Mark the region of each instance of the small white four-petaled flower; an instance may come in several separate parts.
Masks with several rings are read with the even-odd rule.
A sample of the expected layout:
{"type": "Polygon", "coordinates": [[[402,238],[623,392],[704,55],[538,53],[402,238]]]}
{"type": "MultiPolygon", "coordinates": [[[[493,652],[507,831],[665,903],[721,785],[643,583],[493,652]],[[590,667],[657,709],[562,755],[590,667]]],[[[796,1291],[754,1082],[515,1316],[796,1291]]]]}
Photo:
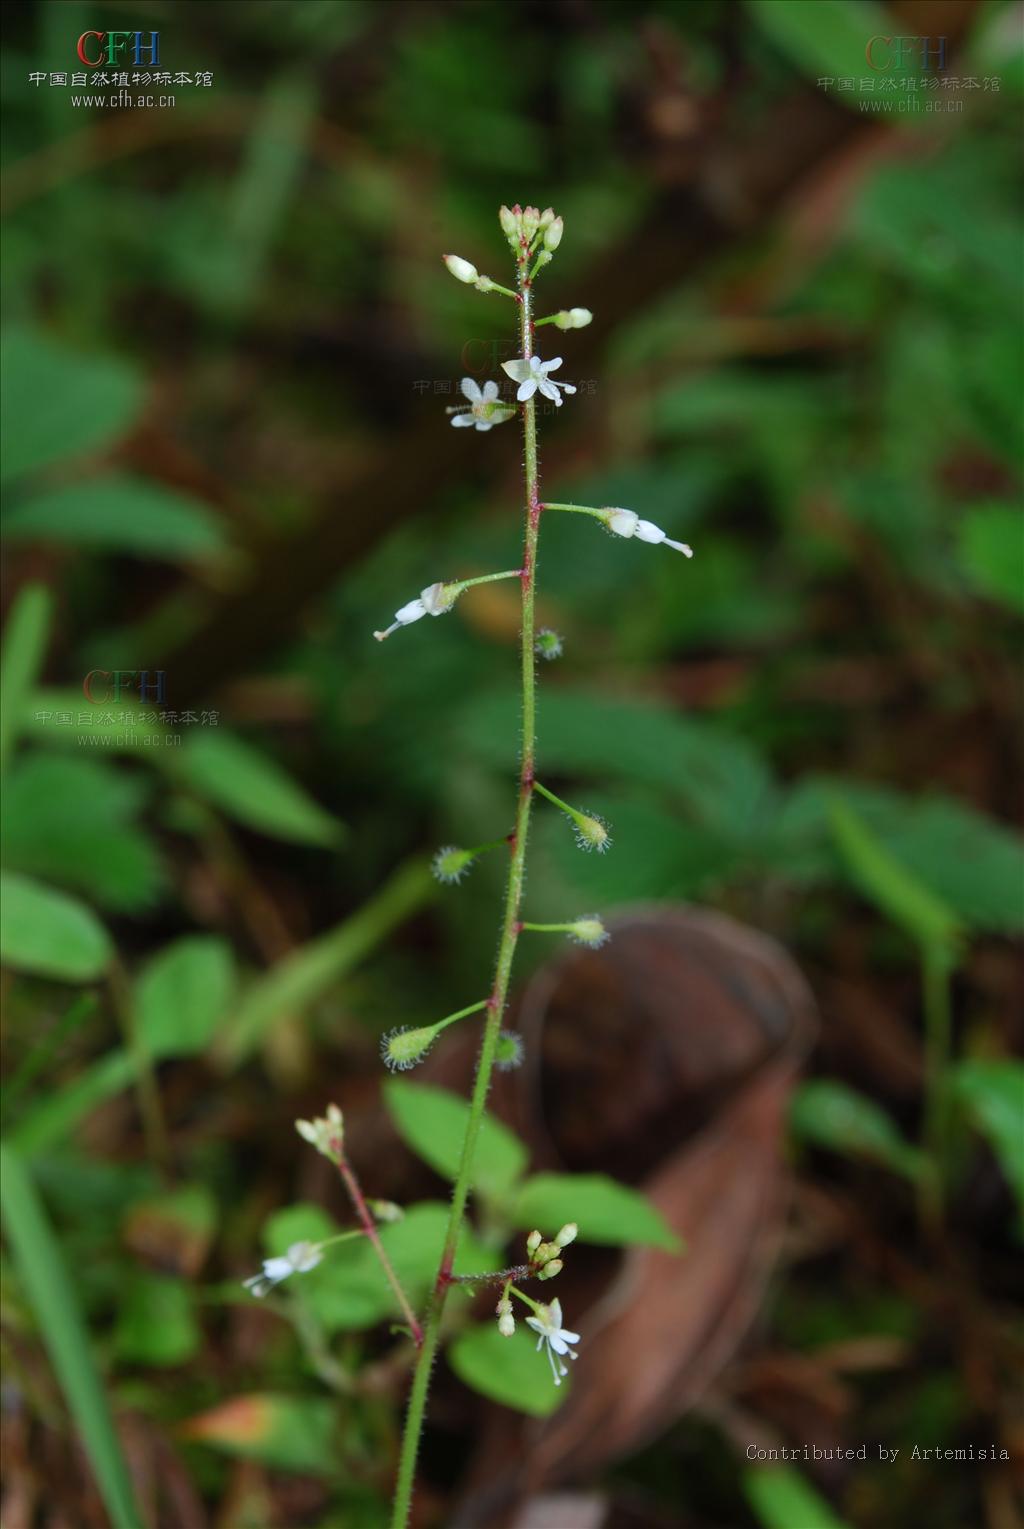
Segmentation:
{"type": "Polygon", "coordinates": [[[526,1318],[526,1324],[539,1334],[537,1350],[544,1346],[547,1350],[555,1384],[559,1386],[561,1380],[568,1372],[561,1359],[566,1353],[573,1361],[578,1357],[570,1345],[580,1342],[580,1334],[562,1328],[562,1312],[559,1300],[555,1299],[547,1306],[542,1306],[538,1315],[531,1315],[526,1318]]]}
{"type": "Polygon", "coordinates": [[[497,382],[490,380],[485,383],[482,390],[473,378],[466,377],[461,380],[460,390],[469,403],[468,408],[454,414],[451,422],[454,427],[474,427],[479,431],[489,431],[495,424],[499,424],[512,417],[515,411],[510,407],[499,402],[499,388],[497,382]]]}
{"type": "Polygon", "coordinates": [[[244,1287],[250,1290],[254,1296],[262,1298],[275,1286],[297,1272],[307,1272],[318,1265],[323,1257],[319,1245],[306,1241],[291,1244],[284,1255],[270,1258],[263,1261],[262,1273],[244,1281],[244,1287]]]}
{"type": "Polygon", "coordinates": [[[562,358],[558,357],[546,362],[534,355],[526,359],[516,359],[503,363],[503,369],[510,378],[519,384],[516,398],[521,402],[527,401],[538,391],[559,406],[563,403],[558,389],[571,394],[577,390],[574,385],[554,381],[549,374],[561,366],[562,358]]]}

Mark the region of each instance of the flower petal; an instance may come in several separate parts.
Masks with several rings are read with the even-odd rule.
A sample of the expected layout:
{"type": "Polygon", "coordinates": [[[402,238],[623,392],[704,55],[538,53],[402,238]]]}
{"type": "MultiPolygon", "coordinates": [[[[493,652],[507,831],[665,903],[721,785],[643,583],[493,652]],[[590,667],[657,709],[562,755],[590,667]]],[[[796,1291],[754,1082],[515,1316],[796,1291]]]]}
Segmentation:
{"type": "Polygon", "coordinates": [[[546,374],[562,366],[563,358],[557,357],[549,361],[541,363],[541,368],[546,374]]]}
{"type": "Polygon", "coordinates": [[[521,383],[517,391],[517,398],[519,402],[524,402],[531,398],[537,390],[538,384],[536,378],[529,378],[521,383]]]}
{"type": "Polygon", "coordinates": [[[541,394],[560,406],[561,401],[557,386],[553,383],[543,379],[536,384],[541,394]]]}
{"type": "Polygon", "coordinates": [[[492,429],[494,421],[486,420],[476,420],[476,429],[481,432],[486,432],[492,429]]]}
{"type": "Polygon", "coordinates": [[[456,428],[472,426],[475,422],[471,413],[467,412],[462,414],[456,415],[451,419],[451,424],[456,428]]]}
{"type": "Polygon", "coordinates": [[[485,383],[482,394],[483,400],[489,402],[497,400],[499,396],[499,388],[497,382],[493,380],[490,380],[485,383]]]}
{"type": "Polygon", "coordinates": [[[479,402],[481,399],[481,390],[475,380],[469,377],[465,377],[461,380],[460,389],[463,395],[472,402],[479,402]]]}
{"type": "Polygon", "coordinates": [[[532,370],[530,361],[522,359],[514,359],[502,363],[502,368],[511,379],[517,382],[523,382],[531,376],[532,370]]]}

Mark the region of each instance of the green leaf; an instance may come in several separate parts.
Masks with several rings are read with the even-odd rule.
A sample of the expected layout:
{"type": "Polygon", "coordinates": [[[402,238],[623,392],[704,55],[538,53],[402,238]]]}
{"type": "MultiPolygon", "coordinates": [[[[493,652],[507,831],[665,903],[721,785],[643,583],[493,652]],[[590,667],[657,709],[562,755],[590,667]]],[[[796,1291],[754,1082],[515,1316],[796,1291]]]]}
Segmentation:
{"type": "Polygon", "coordinates": [[[568,1379],[555,1386],[546,1354],[536,1351],[536,1342],[528,1336],[530,1331],[519,1325],[511,1338],[505,1338],[499,1333],[495,1321],[465,1329],[447,1348],[446,1359],[455,1373],[466,1385],[491,1400],[534,1417],[548,1417],[566,1399],[571,1383],[568,1379]]]}
{"type": "MultiPolygon", "coordinates": [[[[469,1102],[450,1091],[433,1085],[393,1077],[384,1086],[385,1103],[394,1124],[405,1143],[437,1172],[453,1181],[457,1176],[469,1114],[469,1102]]],[[[505,1194],[521,1175],[528,1161],[527,1148],[506,1126],[485,1113],[481,1123],[473,1165],[472,1184],[486,1193],[496,1195],[505,1194]]]]}
{"type": "MultiPolygon", "coordinates": [[[[900,30],[883,7],[868,0],[814,0],[810,5],[804,0],[748,0],[748,12],[755,22],[800,71],[810,78],[846,76],[857,80],[870,73],[865,56],[867,42],[874,36],[890,37],[900,30]]],[[[855,92],[840,92],[834,98],[841,104],[850,105],[858,99],[855,92]]]]}
{"type": "Polygon", "coordinates": [[[288,841],[333,848],[342,836],[342,826],[312,799],[278,764],[220,728],[192,734],[183,747],[180,763],[186,779],[198,793],[244,825],[288,841]]]}
{"type": "Polygon", "coordinates": [[[1010,829],[953,798],[938,794],[916,799],[893,789],[852,781],[811,777],[797,783],[770,831],[771,862],[785,878],[809,885],[834,879],[846,867],[830,830],[829,808],[837,792],[888,851],[974,929],[1011,933],[1024,930],[1024,844],[1010,829]]]}
{"type": "Polygon", "coordinates": [[[959,527],[959,550],[961,562],[972,583],[981,593],[999,601],[1019,613],[1024,612],[1024,526],[1019,507],[1011,504],[994,503],[973,507],[959,527]]]}
{"type": "Polygon", "coordinates": [[[791,1123],[796,1134],[806,1140],[854,1157],[863,1157],[880,1163],[912,1179],[919,1177],[925,1167],[925,1160],[919,1151],[906,1142],[890,1117],[875,1103],[839,1081],[826,1079],[815,1079],[806,1082],[798,1089],[791,1107],[791,1123]]]}
{"type": "MultiPolygon", "coordinates": [[[[385,1320],[402,1321],[402,1314],[372,1247],[362,1236],[325,1250],[322,1263],[306,1274],[293,1276],[281,1291],[309,1305],[327,1332],[359,1330],[385,1320]]],[[[408,1208],[402,1220],[380,1227],[381,1239],[394,1268],[413,1305],[419,1307],[435,1281],[448,1222],[448,1207],[436,1202],[422,1202],[408,1208]]],[[[319,1206],[301,1203],[274,1214],[264,1228],[264,1241],[269,1255],[282,1255],[293,1242],[305,1240],[319,1242],[337,1234],[339,1228],[319,1206]]],[[[501,1266],[498,1252],[481,1244],[470,1228],[463,1228],[454,1265],[455,1273],[487,1273],[501,1266]]]]}
{"type": "MultiPolygon", "coordinates": [[[[557,694],[539,698],[538,729],[545,742],[545,767],[548,771],[601,780],[623,779],[659,789],[686,805],[697,821],[732,842],[747,843],[776,804],[777,789],[767,765],[745,740],[716,724],[683,718],[667,707],[648,702],[628,702],[561,688],[557,694]]],[[[519,696],[510,692],[476,697],[457,725],[460,736],[478,757],[498,768],[507,768],[518,719],[519,696]]]]}
{"type": "Polygon", "coordinates": [[[102,1383],[95,1367],[87,1334],[78,1303],[75,1285],[68,1275],[61,1248],[49,1224],[43,1206],[17,1152],[0,1143],[0,1175],[3,1181],[2,1216],[27,1300],[33,1308],[46,1347],[92,1467],[114,1529],[141,1529],[141,1522],[102,1383]]]}
{"type": "Polygon", "coordinates": [[[134,369],[110,357],[84,355],[64,347],[43,334],[20,328],[9,330],[2,343],[3,390],[0,399],[0,435],[3,441],[3,481],[84,452],[101,448],[127,430],[142,406],[142,382],[134,369]]]}
{"type": "Polygon", "coordinates": [[[121,753],[144,759],[147,763],[168,767],[171,757],[170,739],[176,735],[166,725],[146,720],[150,714],[135,702],[123,700],[108,707],[87,705],[81,690],[45,689],[36,690],[27,700],[23,714],[22,727],[29,737],[56,747],[72,749],[79,753],[86,749],[102,751],[104,756],[121,753]]]}
{"type": "Polygon", "coordinates": [[[830,818],[839,849],[857,885],[870,900],[923,948],[952,952],[961,928],[954,912],[908,869],[895,859],[845,801],[835,796],[831,801],[830,818]]]}
{"type": "Polygon", "coordinates": [[[183,1280],[145,1271],[136,1271],[122,1285],[114,1344],[116,1355],[126,1362],[157,1366],[173,1366],[185,1363],[198,1351],[202,1337],[194,1315],[191,1291],[183,1280]]]}
{"type": "Polygon", "coordinates": [[[798,1472],[787,1466],[771,1466],[744,1469],[742,1475],[744,1492],[763,1529],[850,1529],[849,1525],[835,1515],[826,1501],[798,1472]]]}
{"type": "Polygon", "coordinates": [[[105,929],[88,909],[76,900],[23,876],[4,871],[0,876],[0,959],[18,970],[71,982],[88,982],[102,975],[113,955],[113,947],[105,929]]]}
{"type": "Polygon", "coordinates": [[[988,1140],[1019,1203],[1024,1209],[1024,1062],[1008,1059],[970,1059],[957,1064],[952,1071],[952,1085],[976,1126],[988,1140]]]}
{"type": "Polygon", "coordinates": [[[530,1178],[520,1187],[511,1211],[513,1221],[518,1227],[539,1229],[547,1236],[553,1236],[564,1223],[577,1222],[581,1242],[614,1245],[649,1245],[677,1251],[681,1245],[680,1240],[653,1204],[642,1194],[602,1174],[580,1175],[543,1173],[530,1178]]]}
{"type": "Polygon", "coordinates": [[[2,655],[0,659],[0,773],[4,769],[22,726],[26,702],[36,682],[45,654],[52,610],[52,598],[44,585],[33,583],[23,588],[12,606],[4,633],[2,655]]]}
{"type": "Polygon", "coordinates": [[[47,1094],[36,1103],[18,1123],[11,1134],[14,1146],[26,1156],[34,1156],[52,1147],[68,1136],[94,1109],[131,1085],[136,1074],[135,1060],[125,1050],[116,1049],[110,1051],[66,1084],[47,1094]]]}
{"type": "Polygon", "coordinates": [[[235,1020],[225,1040],[224,1056],[233,1065],[242,1061],[282,1017],[301,1014],[325,995],[379,944],[402,920],[436,894],[437,886],[425,861],[412,859],[401,866],[374,897],[334,929],[294,951],[251,985],[235,1010],[235,1020]]]}
{"type": "Polygon", "coordinates": [[[146,793],[142,781],[97,759],[36,752],[18,761],[10,774],[0,807],[0,838],[5,866],[82,892],[101,905],[119,911],[138,911],[151,905],[164,882],[163,867],[155,843],[135,821],[146,793]]]}
{"type": "Polygon", "coordinates": [[[77,483],[40,492],[10,508],[0,521],[3,534],[8,539],[57,541],[64,545],[90,547],[137,556],[179,561],[207,558],[223,553],[225,544],[219,521],[205,505],[151,481],[120,476],[77,483]]]}
{"type": "Polygon", "coordinates": [[[183,1423],[178,1432],[187,1440],[200,1442],[234,1455],[257,1460],[276,1469],[318,1475],[331,1475],[337,1472],[339,1445],[337,1409],[335,1402],[319,1397],[295,1397],[270,1393],[254,1393],[234,1397],[183,1423]]]}
{"type": "Polygon", "coordinates": [[[226,941],[214,936],[185,936],[164,949],[148,962],[135,985],[135,1021],[140,1039],[154,1058],[189,1055],[203,1051],[211,1042],[232,1001],[235,979],[232,950],[226,941]]]}

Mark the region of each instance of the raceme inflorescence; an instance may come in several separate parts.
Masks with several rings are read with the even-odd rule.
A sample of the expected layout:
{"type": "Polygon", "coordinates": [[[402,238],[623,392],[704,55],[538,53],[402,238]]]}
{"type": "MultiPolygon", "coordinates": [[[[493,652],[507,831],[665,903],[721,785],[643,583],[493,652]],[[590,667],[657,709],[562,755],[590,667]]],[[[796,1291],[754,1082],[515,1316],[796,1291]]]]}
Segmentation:
{"type": "MultiPolygon", "coordinates": [[[[496,1314],[499,1333],[509,1339],[516,1328],[513,1300],[529,1309],[525,1320],[549,1358],[553,1383],[559,1386],[581,1337],[564,1326],[560,1301],[541,1303],[521,1288],[524,1280],[550,1281],[562,1271],[562,1252],[578,1234],[575,1223],[566,1224],[547,1242],[537,1229],[527,1238],[524,1262],[500,1271],[474,1276],[454,1273],[455,1255],[466,1212],[475,1154],[493,1071],[517,1065],[523,1052],[519,1036],[502,1028],[516,947],[523,933],[562,933],[579,944],[595,949],[609,938],[599,915],[585,912],[555,923],[536,923],[523,918],[524,880],[529,826],[535,801],[562,813],[582,850],[604,853],[612,846],[611,830],[600,816],[565,801],[537,777],[536,663],[561,656],[564,639],[551,629],[535,629],[535,605],[540,527],[546,513],[563,512],[589,516],[614,536],[664,546],[689,558],[692,549],[632,510],[541,500],[538,464],[537,401],[541,397],[558,410],[577,389],[557,376],[563,357],[542,358],[537,349],[538,331],[549,325],[563,332],[587,326],[593,318],[588,308],[574,307],[535,318],[534,283],[560,246],[565,225],[553,211],[518,206],[500,208],[499,221],[515,262],[515,288],[501,285],[456,254],[443,256],[448,270],[459,281],[515,303],[520,355],[502,364],[509,382],[461,380],[462,403],[449,411],[452,426],[486,433],[519,415],[522,421],[524,456],[524,529],[522,553],[518,567],[473,577],[435,580],[397,609],[390,624],[373,634],[382,642],[425,617],[448,614],[466,589],[495,581],[518,580],[521,602],[520,670],[522,726],[517,796],[511,828],[476,846],[443,846],[433,858],[433,872],[442,884],[459,884],[482,854],[503,850],[509,856],[496,962],[487,994],[432,1024],[393,1028],[382,1039],[382,1058],[390,1070],[405,1071],[422,1061],[449,1026],[477,1017],[483,1032],[439,1268],[422,1318],[414,1314],[377,1233],[378,1203],[365,1199],[346,1156],[340,1113],[332,1105],[325,1120],[297,1122],[299,1133],[338,1167],[361,1227],[334,1240],[367,1236],[391,1283],[416,1352],[393,1507],[392,1529],[407,1525],[431,1370],[436,1356],[446,1301],[452,1286],[500,1285],[496,1314]]],[[[320,1263],[326,1244],[299,1243],[267,1262],[249,1286],[258,1295],[320,1263]]]]}

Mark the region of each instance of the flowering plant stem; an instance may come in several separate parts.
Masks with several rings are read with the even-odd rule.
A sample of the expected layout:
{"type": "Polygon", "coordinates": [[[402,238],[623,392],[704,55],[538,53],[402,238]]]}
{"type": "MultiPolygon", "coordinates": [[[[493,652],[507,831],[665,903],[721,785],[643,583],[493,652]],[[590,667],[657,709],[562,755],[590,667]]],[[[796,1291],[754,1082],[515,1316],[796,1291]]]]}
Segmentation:
{"type": "MultiPolygon", "coordinates": [[[[392,1516],[392,1529],[404,1529],[408,1522],[416,1466],[430,1376],[438,1345],[446,1298],[453,1279],[452,1270],[470,1187],[474,1156],[493,1070],[518,934],[528,831],[535,777],[535,629],[534,599],[540,514],[535,399],[531,396],[523,405],[525,484],[525,527],[523,560],[520,575],[522,598],[521,631],[522,731],[518,803],[506,888],[500,944],[460,1160],[453,1191],[442,1258],[426,1314],[406,1416],[392,1516]]],[[[524,242],[518,258],[518,286],[521,356],[524,361],[532,356],[532,289],[524,242]]]]}
{"type": "Polygon", "coordinates": [[[340,1139],[332,1143],[335,1161],[362,1228],[378,1259],[406,1320],[412,1337],[417,1346],[423,1345],[423,1334],[420,1324],[384,1247],[374,1218],[367,1204],[358,1181],[348,1162],[340,1139]]]}

